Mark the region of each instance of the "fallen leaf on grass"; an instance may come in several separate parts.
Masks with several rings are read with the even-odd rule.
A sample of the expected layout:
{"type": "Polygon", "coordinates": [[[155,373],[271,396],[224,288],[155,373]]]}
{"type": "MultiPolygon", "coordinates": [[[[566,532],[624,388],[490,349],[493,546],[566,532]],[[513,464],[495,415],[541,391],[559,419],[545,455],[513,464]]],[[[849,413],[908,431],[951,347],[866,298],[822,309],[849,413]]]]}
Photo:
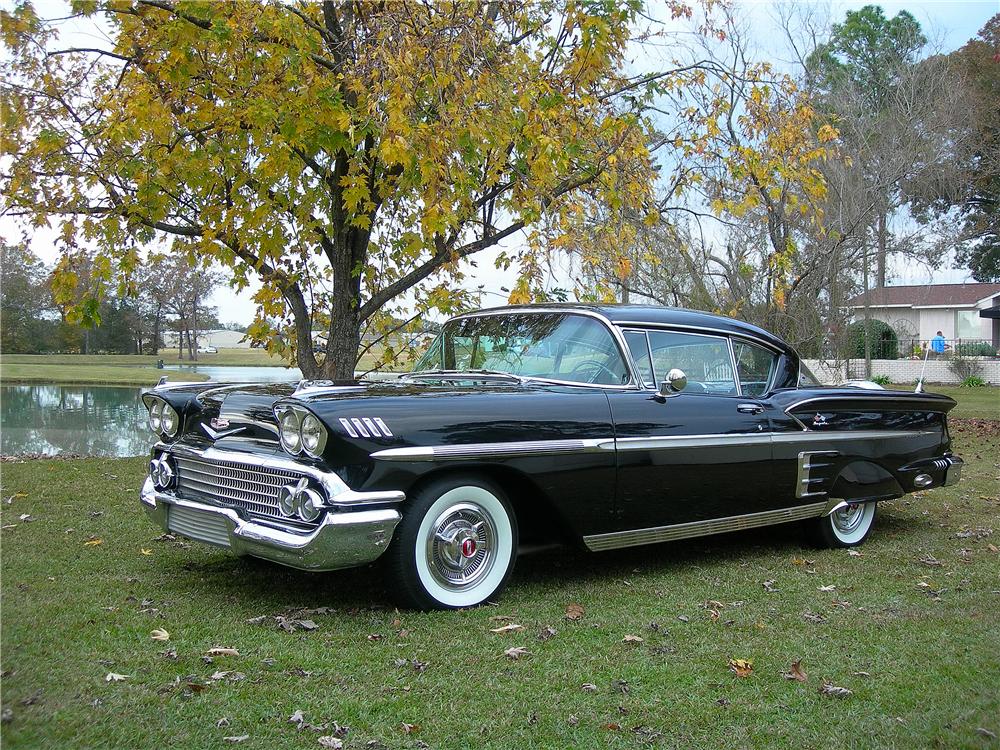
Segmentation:
{"type": "Polygon", "coordinates": [[[170,637],[169,633],[166,630],[159,628],[152,630],[150,635],[151,639],[158,641],[168,641],[170,637]]]}
{"type": "Polygon", "coordinates": [[[223,740],[228,742],[235,743],[240,743],[250,739],[250,735],[241,735],[239,736],[229,736],[223,737],[223,740]]]}
{"type": "Polygon", "coordinates": [[[97,546],[103,544],[103,540],[99,538],[93,538],[88,540],[84,544],[84,546],[97,546]]]}
{"type": "Polygon", "coordinates": [[[933,556],[928,554],[921,557],[918,561],[922,564],[931,567],[938,567],[943,566],[941,562],[933,556]]]}
{"type": "Polygon", "coordinates": [[[304,712],[300,708],[291,715],[287,721],[290,723],[301,725],[305,720],[304,712]]]}
{"type": "Polygon", "coordinates": [[[212,647],[206,653],[206,655],[211,657],[220,656],[238,656],[240,655],[237,649],[226,647],[212,647]]]}
{"type": "Polygon", "coordinates": [[[801,666],[801,659],[792,662],[789,670],[781,673],[784,678],[788,680],[792,680],[800,682],[807,682],[807,675],[803,670],[801,666]]]}
{"type": "Polygon", "coordinates": [[[592,683],[584,683],[581,687],[581,689],[587,692],[596,692],[598,689],[596,685],[592,683]]]}
{"type": "Polygon", "coordinates": [[[227,717],[221,717],[216,723],[216,727],[219,728],[229,726],[230,722],[227,717]]]}
{"type": "Polygon", "coordinates": [[[32,522],[36,520],[34,517],[29,514],[21,514],[18,519],[22,522],[28,523],[32,522]]]}
{"type": "Polygon", "coordinates": [[[793,557],[792,559],[792,563],[797,566],[802,566],[813,565],[816,561],[803,558],[793,557]]]}
{"type": "Polygon", "coordinates": [[[689,617],[685,615],[679,615],[677,619],[682,622],[686,622],[685,623],[689,621],[689,617]]]}
{"type": "Polygon", "coordinates": [[[750,676],[753,671],[753,664],[752,660],[738,659],[730,659],[728,665],[731,671],[739,678],[745,678],[750,676]]]}
{"type": "Polygon", "coordinates": [[[372,633],[367,636],[367,640],[374,642],[382,640],[384,636],[379,633],[372,633]]]}
{"type": "Polygon", "coordinates": [[[584,607],[576,603],[571,603],[566,606],[565,613],[565,619],[573,621],[581,620],[585,614],[584,607]]]}
{"type": "Polygon", "coordinates": [[[859,557],[863,556],[863,552],[860,551],[852,548],[853,549],[848,549],[848,555],[854,557],[859,557]]]}
{"type": "Polygon", "coordinates": [[[148,556],[153,554],[152,549],[140,548],[140,553],[143,555],[148,556]]]}
{"type": "Polygon", "coordinates": [[[318,738],[318,743],[320,747],[327,748],[334,750],[341,750],[343,747],[343,743],[341,739],[331,735],[332,736],[322,736],[318,738]]]}
{"type": "Polygon", "coordinates": [[[512,623],[491,629],[490,632],[498,634],[501,634],[513,632],[523,631],[524,627],[516,623],[512,623]]]}
{"type": "Polygon", "coordinates": [[[820,694],[841,698],[845,698],[850,696],[854,693],[850,689],[843,687],[837,686],[826,680],[819,689],[820,694]]]}
{"type": "Polygon", "coordinates": [[[126,680],[130,676],[111,672],[110,672],[105,676],[105,681],[110,683],[113,682],[120,682],[126,680]]]}
{"type": "Polygon", "coordinates": [[[987,738],[992,739],[996,739],[997,735],[993,732],[987,729],[979,726],[976,730],[976,733],[987,738]]]}
{"type": "Polygon", "coordinates": [[[546,626],[539,632],[538,637],[539,640],[544,641],[548,640],[557,635],[557,630],[550,626],[546,626]]]}
{"type": "Polygon", "coordinates": [[[570,714],[567,719],[567,723],[571,726],[577,726],[579,723],[579,719],[577,716],[570,714]]]}
{"type": "Polygon", "coordinates": [[[818,590],[822,592],[832,592],[836,590],[836,585],[826,585],[818,587],[818,590]]]}
{"type": "Polygon", "coordinates": [[[420,725],[412,724],[405,722],[401,722],[401,728],[403,733],[408,735],[416,733],[420,731],[420,725]]]}
{"type": "Polygon", "coordinates": [[[774,586],[775,582],[774,580],[766,580],[762,583],[764,590],[768,593],[775,593],[779,590],[774,586]]]}
{"type": "Polygon", "coordinates": [[[530,655],[530,652],[525,647],[519,646],[509,648],[504,651],[504,655],[513,660],[518,660],[524,656],[530,655]]]}
{"type": "Polygon", "coordinates": [[[639,636],[630,634],[626,634],[622,640],[623,643],[640,644],[644,642],[643,638],[639,636]]]}

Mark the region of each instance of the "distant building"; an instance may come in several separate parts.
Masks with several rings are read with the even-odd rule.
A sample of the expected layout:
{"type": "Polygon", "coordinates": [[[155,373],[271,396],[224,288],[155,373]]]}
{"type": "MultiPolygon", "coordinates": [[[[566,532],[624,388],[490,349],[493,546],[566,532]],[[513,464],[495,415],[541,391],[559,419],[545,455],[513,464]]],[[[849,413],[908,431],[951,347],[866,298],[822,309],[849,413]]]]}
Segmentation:
{"type": "Polygon", "coordinates": [[[883,321],[893,327],[900,339],[908,338],[929,341],[940,331],[946,340],[967,339],[991,342],[994,347],[1000,347],[1000,319],[979,314],[1000,305],[1000,283],[965,283],[930,285],[894,286],[871,290],[848,301],[847,306],[851,309],[855,320],[863,320],[866,301],[870,309],[871,318],[883,321]]]}

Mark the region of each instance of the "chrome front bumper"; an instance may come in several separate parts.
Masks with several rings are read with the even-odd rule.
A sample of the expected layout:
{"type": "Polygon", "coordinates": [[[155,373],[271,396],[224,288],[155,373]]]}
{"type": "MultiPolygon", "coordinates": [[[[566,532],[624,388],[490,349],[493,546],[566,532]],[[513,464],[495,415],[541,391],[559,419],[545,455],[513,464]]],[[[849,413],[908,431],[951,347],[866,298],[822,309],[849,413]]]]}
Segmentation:
{"type": "Polygon", "coordinates": [[[154,523],[166,531],[179,534],[201,542],[231,549],[236,554],[253,556],[302,570],[323,571],[360,566],[375,560],[385,551],[401,518],[399,510],[387,509],[328,512],[316,528],[308,532],[285,531],[274,526],[242,519],[234,510],[189,501],[155,489],[151,479],[147,478],[140,493],[141,504],[154,523]]]}

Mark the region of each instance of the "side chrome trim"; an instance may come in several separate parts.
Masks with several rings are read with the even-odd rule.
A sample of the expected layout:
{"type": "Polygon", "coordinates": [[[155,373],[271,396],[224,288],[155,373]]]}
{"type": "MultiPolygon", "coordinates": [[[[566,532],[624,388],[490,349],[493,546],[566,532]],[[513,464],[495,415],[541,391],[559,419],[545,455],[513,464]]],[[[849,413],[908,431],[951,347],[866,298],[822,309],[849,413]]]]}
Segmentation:
{"type": "Polygon", "coordinates": [[[883,390],[874,392],[863,389],[855,389],[850,393],[827,394],[799,400],[784,408],[784,412],[793,419],[795,415],[789,414],[792,410],[808,404],[817,402],[824,403],[834,402],[840,400],[862,400],[866,399],[871,400],[875,404],[885,401],[914,405],[914,401],[919,401],[921,396],[932,403],[935,399],[935,394],[917,394],[917,399],[912,398],[913,394],[909,392],[902,392],[902,395],[897,396],[890,390],[883,390]]]}
{"type": "Polygon", "coordinates": [[[805,505],[778,509],[757,513],[698,521],[687,523],[584,536],[584,542],[591,551],[599,551],[671,541],[742,530],[817,517],[821,516],[827,507],[826,501],[805,505]]]}
{"type": "Polygon", "coordinates": [[[603,449],[614,450],[614,438],[603,439],[569,440],[525,441],[420,447],[396,448],[373,452],[370,457],[376,460],[391,461],[412,461],[461,460],[469,459],[558,455],[599,451],[603,449]]]}
{"type": "Polygon", "coordinates": [[[370,454],[371,459],[387,461],[415,461],[458,460],[568,454],[618,450],[622,451],[661,450],[679,448],[699,448],[778,443],[824,443],[833,441],[889,439],[934,434],[930,431],[899,431],[857,430],[853,431],[823,432],[809,431],[789,433],[757,432],[751,433],[709,434],[615,438],[610,436],[602,438],[574,440],[520,441],[395,448],[376,451],[370,454]]]}
{"type": "Polygon", "coordinates": [[[710,434],[620,438],[616,442],[617,449],[622,451],[645,450],[653,450],[673,448],[730,446],[735,444],[742,445],[767,444],[771,442],[772,433],[764,432],[738,433],[716,435],[710,434]]]}
{"type": "Polygon", "coordinates": [[[774,443],[788,443],[821,442],[851,440],[862,440],[891,439],[922,436],[937,434],[933,431],[925,430],[920,431],[914,430],[841,430],[828,432],[824,431],[809,430],[804,432],[784,433],[771,433],[774,443]]]}
{"type": "Polygon", "coordinates": [[[720,328],[672,323],[663,323],[643,322],[631,320],[615,321],[614,325],[628,327],[640,327],[652,330],[669,330],[700,332],[707,332],[722,336],[737,336],[760,344],[778,354],[784,354],[788,352],[774,343],[756,336],[750,332],[740,331],[731,331],[720,328]]]}
{"type": "Polygon", "coordinates": [[[828,493],[824,490],[812,490],[813,485],[826,480],[825,478],[819,478],[811,477],[811,470],[815,468],[822,468],[832,465],[826,462],[815,461],[813,457],[830,457],[840,455],[835,451],[810,451],[798,453],[798,467],[795,497],[800,498],[805,497],[822,496],[828,493]]]}

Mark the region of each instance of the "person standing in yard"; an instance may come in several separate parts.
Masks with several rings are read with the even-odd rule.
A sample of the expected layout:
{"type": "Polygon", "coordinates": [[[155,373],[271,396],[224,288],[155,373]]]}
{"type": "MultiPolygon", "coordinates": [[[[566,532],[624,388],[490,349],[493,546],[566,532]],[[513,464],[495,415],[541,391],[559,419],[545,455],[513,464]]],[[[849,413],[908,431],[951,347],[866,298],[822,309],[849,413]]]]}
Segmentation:
{"type": "Polygon", "coordinates": [[[949,348],[943,335],[942,331],[938,331],[931,341],[931,349],[935,354],[935,356],[940,356],[949,348]]]}

